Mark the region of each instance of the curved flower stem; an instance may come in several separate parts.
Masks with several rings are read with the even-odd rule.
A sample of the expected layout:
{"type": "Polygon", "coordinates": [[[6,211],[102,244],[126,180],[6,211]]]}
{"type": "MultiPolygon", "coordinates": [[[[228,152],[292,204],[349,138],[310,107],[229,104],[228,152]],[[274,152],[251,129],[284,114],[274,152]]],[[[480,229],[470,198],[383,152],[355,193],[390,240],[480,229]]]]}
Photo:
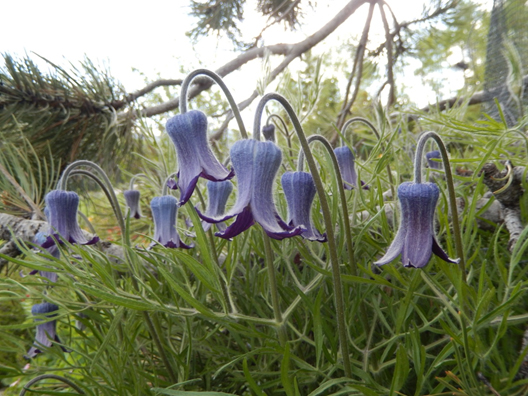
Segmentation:
{"type": "Polygon", "coordinates": [[[141,177],[148,178],[148,176],[142,173],[137,174],[133,175],[131,179],[130,180],[129,186],[129,190],[133,190],[134,188],[134,183],[137,178],[141,177]]]}
{"type": "MultiPolygon", "coordinates": [[[[379,132],[375,126],[368,119],[361,117],[353,117],[345,122],[341,130],[341,145],[345,145],[344,137],[346,133],[348,127],[354,123],[359,122],[364,124],[368,126],[375,135],[380,143],[381,141],[381,136],[379,132]]],[[[387,170],[388,178],[393,199],[397,199],[396,198],[394,187],[394,183],[390,166],[391,165],[387,162],[386,168],[387,170]]]]}
{"type": "Polygon", "coordinates": [[[274,100],[280,103],[289,115],[297,134],[303,151],[304,151],[308,165],[313,177],[317,192],[319,197],[328,239],[330,257],[332,269],[334,289],[334,296],[336,308],[338,331],[345,375],[351,379],[352,374],[347,339],[347,330],[345,325],[344,302],[339,264],[337,254],[337,249],[329,205],[321,178],[319,174],[315,160],[310,150],[309,145],[302,127],[290,103],[282,96],[276,93],[268,93],[262,97],[257,107],[253,130],[255,139],[260,140],[261,117],[264,107],[268,101],[274,100]]]}
{"type": "Polygon", "coordinates": [[[282,312],[281,313],[279,298],[277,284],[275,274],[275,269],[273,263],[273,250],[272,250],[269,236],[262,229],[262,234],[264,242],[265,257],[270,283],[272,302],[274,313],[274,317],[276,322],[278,326],[278,332],[280,345],[283,347],[286,345],[287,339],[285,324],[283,323],[282,312]]]}
{"type": "Polygon", "coordinates": [[[218,84],[223,91],[228,100],[239,127],[239,129],[243,139],[247,139],[248,137],[238,106],[229,90],[219,75],[207,69],[197,69],[187,75],[181,86],[179,106],[181,114],[187,113],[187,92],[192,81],[196,76],[203,75],[209,77],[218,84]]]}
{"type": "Polygon", "coordinates": [[[423,133],[418,142],[415,154],[414,171],[414,183],[422,183],[422,163],[424,147],[427,140],[431,138],[436,142],[443,160],[449,196],[453,227],[453,231],[455,238],[455,243],[457,254],[460,259],[460,266],[462,273],[462,279],[464,283],[466,280],[466,273],[464,253],[458,215],[454,185],[454,181],[446,148],[441,138],[436,132],[431,131],[423,133]]]}
{"type": "MultiPolygon", "coordinates": [[[[343,220],[345,231],[346,239],[351,271],[352,275],[357,276],[358,272],[354,256],[354,250],[351,232],[350,221],[343,181],[337,158],[329,141],[324,137],[320,135],[310,135],[307,139],[308,144],[309,143],[316,141],[320,142],[324,146],[331,158],[336,176],[337,182],[343,214],[343,220]]],[[[304,163],[304,150],[300,150],[299,153],[297,166],[299,171],[303,171],[304,163]]]]}
{"type": "MultiPolygon", "coordinates": [[[[121,230],[124,245],[130,249],[130,240],[127,236],[124,219],[116,196],[110,181],[103,169],[93,162],[85,160],[78,160],[69,165],[64,171],[58,183],[58,188],[66,191],[68,178],[77,167],[82,166],[87,166],[96,170],[102,178],[102,180],[98,178],[90,172],[79,170],[76,171],[90,177],[94,180],[99,179],[98,184],[104,184],[106,188],[105,191],[115,213],[121,230]],[[91,173],[89,175],[83,172],[91,173]]],[[[153,324],[148,312],[142,312],[152,337],[166,366],[172,381],[177,381],[177,377],[169,361],[161,344],[160,339],[153,324]]],[[[127,259],[132,276],[131,279],[134,289],[139,292],[139,286],[136,278],[137,272],[128,253],[126,253],[127,259]]]]}
{"type": "Polygon", "coordinates": [[[30,390],[29,388],[36,383],[46,379],[54,379],[62,382],[66,384],[72,388],[78,393],[84,395],[85,393],[81,388],[72,381],[66,378],[57,375],[51,374],[44,374],[34,378],[27,383],[22,390],[18,396],[25,396],[26,392],[30,390]]]}
{"type": "MultiPolygon", "coordinates": [[[[354,257],[354,248],[351,231],[349,214],[348,209],[343,181],[337,158],[329,141],[324,137],[320,135],[312,135],[307,138],[308,144],[315,141],[319,142],[324,146],[331,158],[336,176],[337,182],[343,214],[343,220],[351,272],[353,276],[358,276],[357,264],[354,257]]],[[[360,300],[360,310],[362,325],[366,335],[369,330],[368,321],[368,317],[365,305],[363,300],[360,300]]],[[[304,158],[304,150],[300,150],[297,164],[299,172],[303,170],[304,158]]]]}
{"type": "Polygon", "coordinates": [[[267,119],[266,121],[266,125],[270,124],[272,118],[276,118],[282,125],[284,131],[283,135],[285,136],[289,150],[289,153],[290,157],[293,157],[292,145],[291,140],[291,135],[288,131],[287,125],[286,124],[283,118],[277,114],[270,114],[267,119]]]}
{"type": "Polygon", "coordinates": [[[57,185],[59,189],[66,190],[69,176],[74,169],[81,166],[86,166],[94,169],[98,172],[102,179],[102,180],[88,171],[89,175],[83,172],[78,172],[79,174],[83,174],[95,180],[100,186],[105,185],[103,190],[111,205],[118,223],[124,241],[126,244],[125,237],[125,225],[124,218],[112,185],[107,175],[101,167],[93,162],[86,160],[78,160],[69,165],[64,171],[57,185]]]}

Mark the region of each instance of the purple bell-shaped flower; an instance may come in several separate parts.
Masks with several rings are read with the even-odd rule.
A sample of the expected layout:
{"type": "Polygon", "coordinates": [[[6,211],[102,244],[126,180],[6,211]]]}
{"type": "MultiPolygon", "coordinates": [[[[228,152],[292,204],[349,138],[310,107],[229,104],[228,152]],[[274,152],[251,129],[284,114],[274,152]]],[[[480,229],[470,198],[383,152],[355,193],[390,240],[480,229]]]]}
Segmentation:
{"type": "MultiPolygon", "coordinates": [[[[62,343],[56,333],[56,320],[52,320],[45,323],[37,325],[37,330],[35,342],[25,357],[30,359],[43,352],[40,348],[45,347],[50,348],[54,342],[62,343]]],[[[46,303],[37,304],[32,307],[32,315],[43,315],[49,318],[56,316],[56,312],[59,308],[54,304],[44,302],[46,303]]],[[[36,317],[35,321],[39,322],[43,320],[36,317]]],[[[64,352],[69,352],[65,348],[61,346],[64,352]]]]}
{"type": "Polygon", "coordinates": [[[214,235],[224,238],[229,239],[243,232],[253,225],[255,221],[260,224],[269,237],[279,240],[301,234],[303,228],[290,226],[283,221],[278,214],[273,199],[273,184],[282,160],[281,150],[271,141],[259,141],[251,139],[237,141],[230,150],[231,161],[237,175],[238,185],[238,191],[237,200],[233,208],[226,215],[213,218],[197,212],[205,221],[215,223],[224,221],[232,217],[237,216],[235,221],[222,232],[218,232],[214,235]]]}
{"type": "Polygon", "coordinates": [[[193,247],[182,242],[176,229],[176,219],[178,208],[178,202],[176,198],[169,195],[158,197],[154,197],[151,202],[151,208],[155,225],[154,240],[164,246],[171,248],[183,248],[188,249],[193,247]]]}
{"type": "Polygon", "coordinates": [[[139,205],[140,195],[140,191],[138,190],[125,190],[123,193],[127,207],[130,212],[130,216],[136,219],[137,219],[141,218],[140,203],[139,205]]]}
{"type": "Polygon", "coordinates": [[[169,119],[166,125],[166,129],[176,148],[179,168],[177,186],[180,190],[180,205],[186,204],[193,192],[199,177],[202,177],[212,181],[223,181],[234,177],[234,172],[226,169],[217,159],[212,152],[207,140],[207,120],[206,115],[202,112],[197,110],[193,110],[186,113],[177,115],[169,119]]]}
{"type": "MultiPolygon", "coordinates": [[[[207,184],[208,198],[207,208],[204,214],[205,217],[216,218],[224,214],[227,201],[233,189],[233,184],[229,181],[213,182],[208,180],[207,184]]],[[[212,224],[203,220],[202,224],[204,231],[208,231],[212,224]]],[[[217,223],[216,226],[219,231],[224,231],[227,226],[223,223],[217,223]]]]}
{"type": "MultiPolygon", "coordinates": [[[[32,270],[28,275],[34,275],[38,272],[40,276],[44,277],[48,279],[52,282],[56,282],[58,277],[57,273],[49,271],[42,271],[32,270]]],[[[47,237],[43,232],[38,232],[35,236],[33,240],[35,244],[40,245],[40,246],[46,242],[47,237]]],[[[49,254],[58,259],[60,256],[60,252],[57,246],[53,245],[46,249],[49,254]]],[[[45,213],[47,216],[48,211],[45,209],[45,213]]],[[[42,249],[38,249],[39,251],[42,249]]]]}
{"type": "Polygon", "coordinates": [[[451,263],[458,263],[459,260],[450,259],[447,254],[438,244],[434,235],[434,214],[439,195],[439,187],[433,183],[426,183],[404,182],[398,188],[398,197],[400,201],[401,213],[401,219],[399,228],[395,238],[384,256],[373,264],[384,265],[392,261],[401,254],[401,261],[405,267],[421,268],[427,265],[433,253],[445,261],[451,263]]]}
{"type": "Polygon", "coordinates": [[[441,159],[441,156],[440,151],[436,150],[434,151],[428,152],[425,154],[428,164],[429,168],[434,169],[441,169],[441,163],[440,161],[436,161],[433,159],[441,159]]]}
{"type": "Polygon", "coordinates": [[[311,174],[306,172],[287,172],[282,175],[281,181],[288,207],[288,221],[290,226],[299,226],[303,228],[302,237],[311,241],[327,242],[326,234],[323,235],[318,231],[314,227],[311,220],[311,208],[316,192],[316,188],[311,174]]]}
{"type": "Polygon", "coordinates": [[[357,186],[357,174],[355,170],[355,157],[353,153],[348,146],[342,146],[333,150],[336,156],[341,174],[344,184],[345,189],[351,190],[357,186]]]}
{"type": "Polygon", "coordinates": [[[73,244],[74,243],[85,245],[93,244],[99,241],[99,237],[95,236],[91,239],[87,239],[78,224],[77,219],[77,213],[79,201],[78,195],[74,192],[59,190],[53,190],[47,194],[45,198],[47,209],[47,218],[50,226],[49,235],[41,245],[44,249],[55,245],[55,240],[61,242],[66,241],[73,244]]]}

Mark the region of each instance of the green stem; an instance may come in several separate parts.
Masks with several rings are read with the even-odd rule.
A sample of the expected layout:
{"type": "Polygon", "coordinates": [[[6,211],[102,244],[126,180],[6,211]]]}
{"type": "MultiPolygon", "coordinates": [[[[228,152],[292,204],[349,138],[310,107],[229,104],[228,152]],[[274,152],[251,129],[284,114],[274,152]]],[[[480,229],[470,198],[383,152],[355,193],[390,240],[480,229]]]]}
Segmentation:
{"type": "MultiPolygon", "coordinates": [[[[102,178],[102,180],[99,179],[98,184],[102,183],[106,187],[105,191],[115,213],[122,233],[123,242],[126,248],[130,247],[130,240],[126,236],[126,229],[124,219],[116,196],[110,181],[103,169],[93,162],[85,160],[78,160],[69,165],[64,171],[58,183],[58,187],[63,190],[66,190],[69,177],[75,169],[80,166],[87,166],[96,170],[102,178]]],[[[160,354],[163,360],[166,365],[172,380],[176,382],[177,378],[168,359],[165,355],[164,349],[161,346],[158,335],[147,312],[144,312],[144,317],[152,337],[158,348],[160,354]]],[[[129,265],[132,274],[131,279],[133,285],[136,291],[140,291],[136,275],[137,275],[130,256],[127,249],[125,249],[126,260],[129,265]]],[[[77,172],[84,174],[96,180],[95,174],[90,176],[83,172],[88,171],[77,170],[77,172]]]]}
{"type": "Polygon", "coordinates": [[[271,292],[272,304],[274,312],[274,317],[276,322],[278,326],[278,332],[280,345],[284,347],[286,345],[287,339],[286,329],[283,322],[282,313],[280,307],[280,303],[279,299],[277,283],[275,275],[275,269],[273,263],[273,252],[272,250],[269,236],[262,229],[263,241],[264,239],[265,259],[268,271],[269,280],[271,292]]]}
{"type": "Polygon", "coordinates": [[[46,379],[54,379],[62,382],[66,384],[72,388],[78,393],[83,395],[86,393],[72,381],[66,378],[57,375],[51,374],[44,374],[34,378],[28,382],[18,396],[25,396],[26,392],[30,390],[29,388],[36,383],[46,379]]]}
{"type": "MultiPolygon", "coordinates": [[[[339,193],[343,215],[343,219],[344,227],[351,272],[353,276],[358,276],[358,270],[354,255],[354,247],[352,237],[349,214],[343,180],[337,159],[337,158],[329,141],[321,135],[312,135],[307,138],[308,144],[315,141],[319,142],[324,146],[331,158],[334,170],[336,176],[339,193]]],[[[359,306],[362,325],[366,334],[369,331],[367,311],[363,300],[361,300],[359,306]]],[[[304,150],[300,150],[298,160],[298,169],[302,171],[304,160],[304,150]]]]}
{"type": "Polygon", "coordinates": [[[147,311],[143,311],[143,315],[149,329],[151,335],[164,363],[167,368],[168,372],[170,378],[173,383],[177,383],[178,379],[166,354],[165,355],[165,350],[162,345],[160,339],[150,316],[147,311]]]}
{"type": "Polygon", "coordinates": [[[270,125],[269,124],[272,119],[272,118],[276,118],[282,124],[283,130],[283,134],[286,138],[289,151],[290,158],[293,157],[292,145],[291,140],[291,135],[288,131],[288,129],[286,123],[282,117],[276,114],[270,114],[267,119],[266,121],[266,125],[270,125]]]}
{"type": "MultiPolygon", "coordinates": [[[[368,119],[361,117],[353,117],[345,122],[341,130],[341,143],[343,147],[345,144],[345,140],[344,138],[348,127],[354,123],[359,122],[364,124],[368,126],[375,135],[380,143],[381,141],[381,136],[376,127],[368,119]]],[[[386,167],[391,190],[393,199],[395,199],[394,181],[393,181],[391,169],[388,161],[386,167]]]]}
{"type": "Polygon", "coordinates": [[[322,181],[317,168],[315,160],[310,150],[309,145],[302,127],[290,103],[282,96],[276,93],[268,93],[260,101],[257,108],[253,131],[256,140],[260,140],[260,136],[261,118],[264,107],[268,101],[274,100],[280,103],[289,115],[297,134],[303,151],[304,151],[308,165],[313,177],[320,201],[328,239],[330,257],[332,269],[334,289],[334,296],[336,308],[338,331],[345,375],[351,378],[352,374],[347,339],[347,330],[345,325],[344,304],[340,271],[334,232],[334,227],[328,202],[322,181]]]}
{"type": "Polygon", "coordinates": [[[129,190],[133,190],[134,188],[134,183],[137,178],[142,177],[147,178],[148,180],[148,176],[144,174],[140,173],[138,174],[133,175],[131,179],[130,180],[129,186],[129,190]]]}
{"type": "Polygon", "coordinates": [[[187,93],[190,85],[193,79],[198,76],[201,75],[207,76],[217,83],[223,91],[228,100],[229,104],[238,124],[241,135],[243,139],[247,139],[248,137],[238,106],[229,90],[219,75],[207,69],[197,69],[190,73],[185,79],[182,84],[180,94],[180,100],[179,105],[181,114],[187,113],[187,93]]]}
{"type": "Polygon", "coordinates": [[[102,168],[93,162],[86,160],[78,160],[69,165],[64,171],[58,183],[58,188],[62,190],[66,190],[69,177],[72,171],[76,168],[82,166],[90,167],[96,170],[102,178],[102,180],[98,178],[93,174],[89,175],[78,170],[78,172],[90,177],[94,180],[101,186],[104,184],[106,188],[103,188],[108,199],[109,200],[121,231],[123,240],[126,245],[128,245],[125,236],[125,227],[124,218],[112,185],[108,177],[102,168]]]}
{"type": "Polygon", "coordinates": [[[430,131],[422,134],[418,142],[415,154],[414,171],[414,183],[422,183],[422,164],[424,147],[427,140],[431,138],[437,143],[444,165],[447,185],[449,193],[449,199],[451,210],[454,237],[457,254],[460,260],[461,276],[464,284],[466,281],[466,271],[463,245],[457,208],[454,181],[446,148],[440,136],[435,132],[430,131]]]}

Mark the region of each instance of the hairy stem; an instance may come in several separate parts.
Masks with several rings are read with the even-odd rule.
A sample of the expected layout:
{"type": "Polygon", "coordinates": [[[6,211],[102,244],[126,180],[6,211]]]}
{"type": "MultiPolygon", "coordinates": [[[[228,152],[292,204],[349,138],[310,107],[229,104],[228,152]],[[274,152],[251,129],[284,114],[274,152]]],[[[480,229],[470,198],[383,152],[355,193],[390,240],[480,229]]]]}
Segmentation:
{"type": "Polygon", "coordinates": [[[312,175],[320,201],[327,233],[332,270],[334,289],[334,295],[341,352],[342,356],[345,375],[348,377],[352,376],[347,337],[347,330],[345,325],[344,304],[340,271],[337,253],[337,249],[334,232],[334,226],[332,222],[331,214],[321,178],[319,174],[315,160],[310,150],[309,144],[306,138],[305,134],[292,106],[284,97],[276,93],[269,93],[262,98],[257,107],[253,130],[255,138],[260,141],[261,116],[266,103],[271,100],[277,101],[284,107],[290,118],[296,131],[312,175]]]}
{"type": "Polygon", "coordinates": [[[183,82],[180,93],[180,108],[181,114],[187,113],[187,93],[192,80],[199,75],[204,75],[215,81],[221,88],[228,100],[229,104],[238,124],[239,129],[243,139],[247,139],[247,133],[237,104],[229,90],[219,75],[207,69],[197,69],[190,73],[183,82]]]}

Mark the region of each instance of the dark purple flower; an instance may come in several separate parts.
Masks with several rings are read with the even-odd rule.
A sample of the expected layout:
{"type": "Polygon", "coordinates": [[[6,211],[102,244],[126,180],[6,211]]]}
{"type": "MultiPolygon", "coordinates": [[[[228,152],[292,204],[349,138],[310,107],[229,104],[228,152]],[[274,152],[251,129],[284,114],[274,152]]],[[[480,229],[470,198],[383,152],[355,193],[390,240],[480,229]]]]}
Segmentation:
{"type": "Polygon", "coordinates": [[[186,204],[193,192],[199,177],[203,177],[209,180],[216,181],[222,181],[232,178],[234,175],[233,171],[227,170],[217,159],[212,152],[207,139],[207,120],[206,115],[202,112],[197,110],[193,110],[186,113],[177,115],[169,119],[166,125],[166,129],[176,148],[178,164],[178,179],[177,186],[180,190],[180,205],[186,204]]]}
{"type": "Polygon", "coordinates": [[[441,159],[441,155],[439,151],[435,150],[436,151],[427,152],[425,155],[430,169],[441,169],[441,162],[439,161],[435,161],[432,159],[441,159]]]}
{"type": "Polygon", "coordinates": [[[266,141],[271,141],[275,142],[275,126],[272,124],[270,124],[263,127],[262,128],[262,133],[266,141]]]}
{"type": "Polygon", "coordinates": [[[311,208],[316,192],[316,190],[312,175],[306,172],[287,172],[282,175],[281,181],[288,206],[288,221],[290,226],[299,226],[303,228],[302,237],[311,241],[327,242],[326,234],[322,235],[314,227],[311,220],[311,208]]]}
{"type": "Polygon", "coordinates": [[[125,190],[123,193],[125,198],[126,204],[128,208],[130,211],[130,216],[137,219],[141,218],[141,214],[139,202],[140,198],[140,191],[138,190],[125,190]]]}
{"type": "MultiPolygon", "coordinates": [[[[40,276],[42,276],[48,279],[52,282],[57,282],[57,275],[55,272],[47,271],[40,271],[34,270],[29,273],[29,275],[33,275],[38,272],[40,276]]],[[[46,242],[47,237],[43,232],[38,232],[33,239],[34,243],[40,246],[46,242]]],[[[53,245],[47,248],[46,247],[47,252],[55,258],[60,258],[60,252],[56,245],[53,245]]]]}
{"type": "Polygon", "coordinates": [[[392,261],[401,254],[401,261],[405,267],[421,268],[427,265],[433,253],[447,262],[458,264],[459,260],[450,259],[447,254],[438,244],[434,235],[434,214],[439,194],[439,187],[433,183],[424,183],[404,182],[398,188],[398,197],[400,201],[401,213],[400,226],[395,238],[384,256],[373,264],[384,265],[392,261]]]}
{"type": "Polygon", "coordinates": [[[154,240],[166,247],[173,248],[183,248],[188,249],[192,247],[182,242],[176,229],[176,219],[178,208],[178,203],[176,198],[169,195],[158,197],[154,197],[151,202],[151,208],[155,225],[154,240]]]}
{"type": "Polygon", "coordinates": [[[256,222],[260,224],[269,237],[279,240],[301,234],[302,230],[300,227],[291,227],[282,220],[278,214],[273,199],[273,184],[282,160],[281,150],[272,142],[249,139],[237,141],[230,150],[231,161],[237,175],[238,183],[238,191],[237,200],[233,208],[225,215],[214,218],[208,217],[198,212],[205,221],[216,223],[224,221],[232,217],[237,216],[235,221],[223,232],[216,232],[216,236],[228,239],[232,238],[246,230],[256,222]]]}
{"type": "Polygon", "coordinates": [[[87,239],[78,224],[77,219],[77,213],[79,201],[78,195],[74,192],[59,190],[53,190],[47,194],[45,198],[47,210],[47,217],[50,227],[48,236],[45,241],[40,245],[44,248],[48,248],[55,245],[55,239],[61,243],[64,241],[85,245],[93,244],[99,241],[99,237],[95,236],[91,239],[87,239]]]}
{"type": "MultiPolygon", "coordinates": [[[[35,342],[25,357],[30,359],[43,352],[40,348],[45,347],[47,348],[51,347],[54,342],[62,343],[56,333],[56,320],[52,320],[45,323],[37,325],[37,330],[35,342]]],[[[32,307],[32,313],[34,316],[38,315],[42,315],[49,318],[56,316],[56,312],[59,308],[54,304],[44,302],[46,303],[37,304],[32,307]]],[[[35,318],[35,322],[40,322],[44,319],[39,318],[35,318]]],[[[61,346],[64,352],[68,352],[65,348],[61,346]]]]}
{"type": "MultiPolygon", "coordinates": [[[[355,170],[355,157],[353,153],[348,146],[343,146],[335,149],[334,150],[338,163],[341,174],[344,184],[344,188],[350,190],[357,187],[357,174],[355,170]]],[[[361,183],[364,189],[370,189],[362,181],[361,183]]]]}
{"type": "MultiPolygon", "coordinates": [[[[225,213],[225,209],[227,201],[233,189],[233,184],[229,181],[214,182],[208,181],[207,183],[208,199],[207,209],[203,215],[210,218],[215,218],[221,216],[225,213]]],[[[208,231],[212,224],[203,220],[202,224],[204,231],[208,231]]],[[[217,223],[216,226],[219,231],[224,231],[227,226],[223,223],[217,223]]]]}

